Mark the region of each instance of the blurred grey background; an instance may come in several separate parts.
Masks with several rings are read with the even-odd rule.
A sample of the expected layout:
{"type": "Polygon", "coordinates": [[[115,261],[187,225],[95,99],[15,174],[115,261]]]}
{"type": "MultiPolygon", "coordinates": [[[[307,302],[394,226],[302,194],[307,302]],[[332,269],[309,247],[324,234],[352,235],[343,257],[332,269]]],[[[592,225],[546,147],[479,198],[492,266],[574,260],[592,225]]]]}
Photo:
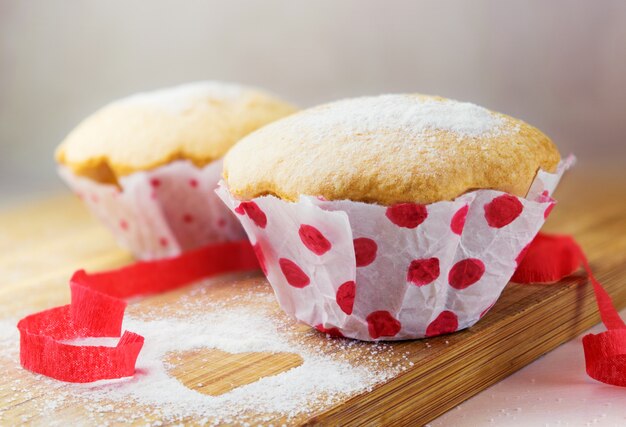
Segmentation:
{"type": "Polygon", "coordinates": [[[52,158],[54,147],[84,117],[111,100],[135,92],[209,78],[262,86],[300,105],[308,106],[342,97],[390,92],[423,92],[469,101],[524,119],[550,135],[564,153],[575,152],[582,166],[626,169],[626,1],[521,0],[517,1],[285,0],[224,0],[220,1],[168,0],[0,0],[0,195],[3,202],[21,197],[33,197],[63,189],[52,158]]]}

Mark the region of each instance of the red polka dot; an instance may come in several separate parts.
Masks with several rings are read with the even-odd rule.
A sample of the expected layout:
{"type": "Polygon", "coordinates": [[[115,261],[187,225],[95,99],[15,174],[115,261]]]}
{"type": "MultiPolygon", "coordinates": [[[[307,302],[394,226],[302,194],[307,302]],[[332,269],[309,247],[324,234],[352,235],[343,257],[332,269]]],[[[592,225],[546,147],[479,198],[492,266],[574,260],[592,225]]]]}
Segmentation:
{"type": "Polygon", "coordinates": [[[322,255],[327,252],[331,249],[332,245],[318,229],[310,225],[304,224],[300,226],[298,233],[303,244],[311,251],[317,255],[322,255]]]}
{"type": "Polygon", "coordinates": [[[401,330],[401,323],[396,319],[387,311],[376,311],[369,314],[366,318],[369,334],[372,339],[376,339],[380,337],[393,337],[401,330]]]}
{"type": "Polygon", "coordinates": [[[164,237],[161,237],[159,240],[160,245],[163,247],[167,247],[169,244],[168,239],[164,237]]]}
{"type": "Polygon", "coordinates": [[[477,282],[481,278],[485,271],[484,263],[481,260],[473,258],[469,258],[457,262],[450,270],[448,278],[449,284],[456,289],[462,290],[477,282]]]}
{"type": "Polygon", "coordinates": [[[120,219],[119,225],[122,230],[127,230],[128,228],[128,222],[126,220],[122,219],[121,221],[120,219]]]}
{"type": "Polygon", "coordinates": [[[263,273],[267,276],[268,272],[267,272],[265,255],[264,254],[261,248],[259,243],[257,243],[253,245],[253,249],[259,263],[259,265],[263,273]]]}
{"type": "Polygon", "coordinates": [[[158,188],[161,184],[161,182],[160,180],[156,178],[152,178],[150,181],[150,185],[154,188],[158,188]]]}
{"type": "Polygon", "coordinates": [[[267,218],[265,214],[258,206],[255,202],[251,201],[247,201],[245,202],[241,202],[239,206],[235,210],[235,212],[241,215],[246,214],[257,226],[261,228],[265,228],[267,224],[267,218]]]}
{"type": "Polygon", "coordinates": [[[532,242],[530,243],[528,243],[519,253],[515,259],[516,265],[519,267],[520,264],[527,253],[529,249],[532,242]]]}
{"type": "Polygon", "coordinates": [[[555,203],[555,200],[550,197],[549,192],[546,190],[541,193],[542,194],[538,197],[537,201],[542,203],[549,202],[550,202],[547,207],[544,211],[544,219],[548,219],[547,218],[551,212],[554,207],[555,203]]]}
{"type": "Polygon", "coordinates": [[[342,284],[338,289],[336,295],[336,299],[337,303],[344,313],[351,315],[353,311],[353,307],[355,298],[356,285],[354,281],[349,281],[342,284]]]}
{"type": "Polygon", "coordinates": [[[409,266],[407,274],[407,280],[417,286],[423,286],[431,283],[439,277],[440,273],[439,259],[434,257],[433,258],[423,259],[417,259],[412,261],[409,266]]]}
{"type": "Polygon", "coordinates": [[[355,252],[356,266],[361,268],[370,264],[375,260],[377,253],[377,245],[375,241],[371,239],[367,238],[358,238],[353,240],[353,243],[355,252]]]}
{"type": "Polygon", "coordinates": [[[425,333],[426,337],[431,337],[439,335],[446,334],[454,332],[458,329],[458,319],[455,313],[446,310],[441,312],[428,326],[425,333]]]}
{"type": "Polygon", "coordinates": [[[217,225],[221,228],[225,227],[227,225],[227,221],[223,218],[220,218],[217,223],[217,225]]]}
{"type": "Polygon", "coordinates": [[[198,182],[197,180],[192,178],[192,179],[189,180],[189,185],[193,188],[197,188],[198,186],[198,182]]]}
{"type": "Polygon", "coordinates": [[[282,257],[279,261],[279,265],[284,276],[288,283],[292,286],[298,288],[303,288],[310,284],[310,280],[308,276],[304,272],[297,264],[290,260],[282,257]]]}
{"type": "Polygon", "coordinates": [[[323,333],[335,338],[345,338],[344,336],[339,329],[335,327],[326,328],[321,324],[319,324],[314,327],[320,332],[323,333]]]}
{"type": "Polygon", "coordinates": [[[545,208],[544,215],[544,219],[547,219],[548,217],[555,205],[555,203],[550,203],[546,209],[545,208]]]}
{"type": "Polygon", "coordinates": [[[480,313],[479,318],[485,317],[483,316],[495,305],[496,301],[494,301],[486,308],[480,313]]]}
{"type": "Polygon", "coordinates": [[[192,223],[194,221],[194,217],[190,214],[187,213],[183,215],[183,222],[188,223],[192,223]]]}
{"type": "Polygon", "coordinates": [[[393,223],[401,227],[410,228],[415,228],[425,221],[428,214],[426,206],[412,203],[402,203],[387,208],[386,213],[387,218],[393,223]]]}
{"type": "Polygon", "coordinates": [[[456,235],[461,235],[462,231],[464,227],[467,215],[469,209],[469,205],[465,205],[456,212],[452,217],[450,226],[453,233],[458,234],[456,235]]]}
{"type": "Polygon", "coordinates": [[[484,206],[486,220],[489,226],[496,228],[501,228],[513,222],[521,213],[524,207],[517,197],[508,194],[504,194],[495,198],[484,206]]]}

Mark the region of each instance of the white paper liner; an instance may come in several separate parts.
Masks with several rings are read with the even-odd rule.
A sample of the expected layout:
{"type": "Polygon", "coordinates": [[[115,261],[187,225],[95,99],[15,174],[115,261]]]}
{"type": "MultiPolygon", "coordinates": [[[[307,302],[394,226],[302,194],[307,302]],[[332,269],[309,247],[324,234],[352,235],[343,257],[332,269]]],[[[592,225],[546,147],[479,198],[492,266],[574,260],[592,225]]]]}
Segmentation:
{"type": "Polygon", "coordinates": [[[119,181],[120,188],[111,184],[102,184],[73,174],[69,169],[61,167],[58,172],[71,189],[80,196],[91,211],[114,235],[119,245],[131,251],[138,259],[153,259],[178,255],[182,252],[208,244],[245,238],[241,225],[218,198],[214,191],[221,176],[222,160],[217,160],[200,169],[190,162],[180,160],[149,171],[138,172],[122,177],[119,181]]]}
{"type": "MultiPolygon", "coordinates": [[[[479,190],[463,195],[452,201],[445,201],[423,206],[427,216],[418,226],[400,221],[401,227],[390,219],[389,208],[379,205],[348,201],[323,201],[316,197],[303,196],[294,204],[269,195],[242,202],[232,197],[223,181],[216,191],[229,208],[236,213],[254,246],[282,309],[300,321],[328,332],[362,340],[399,340],[421,338],[464,329],[476,323],[493,305],[516,269],[518,256],[537,234],[555,201],[550,197],[563,173],[575,162],[571,156],[561,162],[556,173],[539,172],[525,199],[494,190],[479,190]],[[357,268],[354,239],[372,239],[360,241],[360,264],[357,268]],[[373,247],[371,240],[376,244],[375,258],[372,262],[372,251],[362,250],[373,247]],[[463,209],[468,209],[461,233],[463,209]]],[[[412,218],[419,222],[419,215],[412,218]]]]}

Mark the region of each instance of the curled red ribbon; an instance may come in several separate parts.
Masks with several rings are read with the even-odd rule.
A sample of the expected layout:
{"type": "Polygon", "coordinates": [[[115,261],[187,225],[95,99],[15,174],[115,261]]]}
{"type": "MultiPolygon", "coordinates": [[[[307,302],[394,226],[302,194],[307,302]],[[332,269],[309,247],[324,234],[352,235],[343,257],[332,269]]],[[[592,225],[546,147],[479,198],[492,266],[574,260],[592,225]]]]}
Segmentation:
{"type": "Polygon", "coordinates": [[[603,383],[620,386],[626,386],[626,325],[617,312],[610,296],[594,276],[584,252],[571,236],[548,235],[540,232],[529,246],[526,254],[511,280],[517,283],[554,283],[576,271],[582,264],[593,286],[596,300],[602,321],[608,331],[597,334],[589,334],[583,337],[583,344],[587,375],[603,383]]]}
{"type": "MultiPolygon", "coordinates": [[[[86,382],[134,375],[136,360],[144,341],[143,337],[128,331],[124,332],[116,347],[70,345],[62,341],[90,337],[119,337],[126,304],[121,298],[164,292],[199,279],[223,273],[258,269],[258,263],[251,245],[246,241],[207,246],[171,259],[137,263],[112,271],[90,274],[80,270],[71,279],[71,304],[43,311],[26,317],[17,324],[20,334],[20,358],[23,368],[57,379],[70,382],[86,382]]],[[[553,283],[573,273],[583,265],[593,286],[600,314],[607,331],[599,334],[588,334],[583,339],[587,374],[597,380],[611,385],[626,386],[626,326],[615,308],[609,295],[595,278],[580,246],[569,236],[549,235],[540,232],[530,245],[512,279],[516,283],[553,283]]]]}
{"type": "Polygon", "coordinates": [[[91,337],[120,337],[126,303],[121,298],[158,293],[173,289],[197,280],[225,273],[258,269],[258,261],[248,240],[211,245],[185,253],[177,257],[147,262],[138,262],[129,266],[105,272],[89,274],[82,270],[77,271],[70,280],[71,304],[46,310],[23,318],[17,325],[20,332],[20,363],[25,369],[63,381],[74,382],[86,382],[130,376],[135,373],[135,363],[144,341],[142,336],[126,331],[115,347],[77,345],[67,344],[62,341],[91,337]]]}

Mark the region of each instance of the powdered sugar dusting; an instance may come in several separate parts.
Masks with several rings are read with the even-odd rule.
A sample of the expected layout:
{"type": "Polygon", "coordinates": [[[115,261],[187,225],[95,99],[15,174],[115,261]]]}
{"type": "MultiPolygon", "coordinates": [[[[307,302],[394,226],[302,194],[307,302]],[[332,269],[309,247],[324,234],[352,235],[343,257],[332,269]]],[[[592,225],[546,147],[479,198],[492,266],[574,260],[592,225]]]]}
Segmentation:
{"type": "MultiPolygon", "coordinates": [[[[8,380],[0,384],[0,395],[8,389],[15,394],[16,408],[20,407],[19,403],[30,399],[30,412],[24,414],[24,421],[44,420],[63,424],[61,413],[69,407],[85,409],[89,424],[144,422],[152,425],[155,420],[166,422],[192,422],[200,424],[232,423],[241,425],[288,421],[302,414],[311,414],[356,394],[361,393],[407,369],[413,363],[388,344],[369,344],[339,339],[325,338],[309,328],[304,330],[277,310],[273,296],[264,280],[251,279],[242,287],[224,284],[236,290],[216,299],[213,286],[201,285],[187,290],[174,301],[169,299],[167,304],[152,303],[138,302],[129,305],[123,328],[143,335],[147,339],[137,361],[137,374],[133,377],[86,384],[67,384],[31,374],[19,368],[18,355],[19,341],[14,318],[0,322],[0,366],[8,368],[3,373],[8,380]],[[188,388],[172,375],[171,371],[178,358],[172,357],[186,351],[218,349],[231,354],[252,352],[291,353],[300,357],[302,365],[236,388],[217,396],[208,395],[188,388]]],[[[89,339],[82,342],[91,345],[116,345],[113,339],[89,339]]],[[[19,409],[9,408],[12,420],[19,409]]]]}
{"type": "Polygon", "coordinates": [[[323,393],[330,396],[357,392],[371,387],[373,381],[381,381],[385,376],[372,374],[362,367],[354,367],[345,362],[333,360],[327,356],[317,354],[296,344],[291,343],[279,334],[270,318],[265,315],[241,309],[222,313],[210,313],[185,320],[171,319],[144,321],[130,318],[125,323],[125,329],[134,331],[146,337],[146,343],[138,359],[137,368],[140,373],[134,378],[123,381],[103,382],[85,386],[84,395],[91,399],[122,402],[130,400],[143,405],[152,405],[160,416],[177,419],[192,415],[199,417],[218,417],[222,420],[230,420],[248,412],[265,413],[278,413],[295,416],[307,407],[313,396],[323,393]],[[231,353],[254,352],[288,352],[300,355],[304,361],[302,365],[280,374],[264,378],[216,397],[202,394],[186,387],[168,373],[165,357],[169,352],[178,352],[199,348],[216,348],[231,353]]]}
{"type": "Polygon", "coordinates": [[[173,113],[179,113],[188,109],[198,102],[204,100],[231,100],[241,96],[248,90],[240,85],[213,81],[207,81],[205,82],[198,82],[181,85],[175,87],[140,93],[127,97],[115,102],[114,104],[128,106],[143,106],[160,108],[173,113]]]}
{"type": "Polygon", "coordinates": [[[375,97],[364,97],[344,100],[325,105],[308,111],[299,117],[319,129],[320,135],[341,130],[348,134],[354,134],[374,132],[394,132],[401,131],[404,136],[423,135],[436,130],[451,132],[460,137],[484,137],[500,135],[512,131],[505,128],[506,121],[502,117],[474,104],[452,100],[406,95],[384,95],[375,97]]]}

